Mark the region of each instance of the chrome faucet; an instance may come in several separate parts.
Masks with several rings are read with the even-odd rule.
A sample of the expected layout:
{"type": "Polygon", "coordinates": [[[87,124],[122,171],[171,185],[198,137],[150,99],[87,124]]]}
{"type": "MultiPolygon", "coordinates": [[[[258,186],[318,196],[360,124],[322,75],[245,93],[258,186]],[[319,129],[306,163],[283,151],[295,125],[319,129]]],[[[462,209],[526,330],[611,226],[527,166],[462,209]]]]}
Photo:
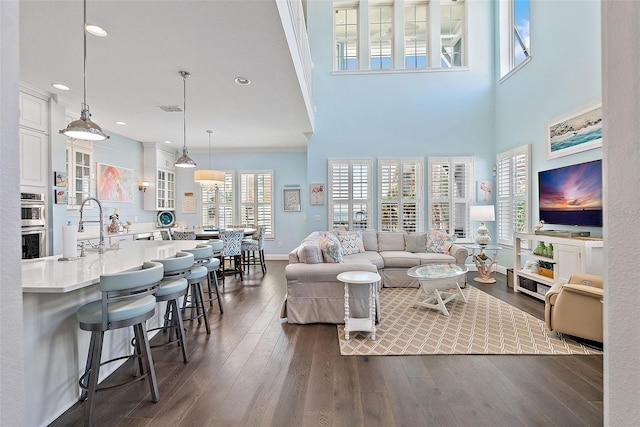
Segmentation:
{"type": "Polygon", "coordinates": [[[93,197],[89,197],[82,201],[80,208],[80,217],[78,229],[78,233],[84,232],[84,223],[87,222],[92,223],[99,222],[100,226],[99,238],[98,251],[99,254],[103,254],[105,251],[104,232],[103,211],[102,206],[99,200],[93,197]],[[99,210],[99,221],[83,221],[83,210],[84,206],[87,202],[92,200],[97,203],[99,210]]]}

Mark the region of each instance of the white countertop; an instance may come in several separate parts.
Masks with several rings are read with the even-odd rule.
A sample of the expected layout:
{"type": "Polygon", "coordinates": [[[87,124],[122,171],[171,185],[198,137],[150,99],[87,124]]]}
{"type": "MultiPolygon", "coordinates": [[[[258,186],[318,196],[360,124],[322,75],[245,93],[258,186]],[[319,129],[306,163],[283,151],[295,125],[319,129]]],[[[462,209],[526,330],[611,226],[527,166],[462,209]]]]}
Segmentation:
{"type": "Polygon", "coordinates": [[[63,293],[80,289],[98,283],[101,274],[110,274],[136,268],[146,261],[170,257],[180,250],[193,248],[203,241],[180,241],[142,240],[143,241],[120,242],[120,249],[108,250],[103,254],[98,254],[96,250],[86,250],[86,256],[74,261],[59,261],[60,255],[22,261],[22,283],[23,293],[63,293]]]}

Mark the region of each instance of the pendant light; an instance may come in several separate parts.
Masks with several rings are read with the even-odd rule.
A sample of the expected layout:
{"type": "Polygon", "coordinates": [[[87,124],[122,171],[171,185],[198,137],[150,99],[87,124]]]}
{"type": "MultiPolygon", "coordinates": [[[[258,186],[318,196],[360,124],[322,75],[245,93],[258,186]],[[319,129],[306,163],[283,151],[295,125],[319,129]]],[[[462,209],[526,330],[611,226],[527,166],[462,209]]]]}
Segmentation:
{"type": "Polygon", "coordinates": [[[91,116],[87,102],[87,30],[86,7],[86,0],[83,1],[84,14],[83,32],[84,42],[84,68],[83,72],[84,82],[83,91],[84,95],[83,102],[81,106],[81,114],[80,119],[70,122],[67,127],[59,132],[71,138],[85,140],[96,141],[100,141],[110,138],[102,131],[101,127],[90,119],[91,116]]]}
{"type": "Polygon", "coordinates": [[[209,134],[208,138],[209,150],[209,169],[205,170],[196,170],[194,173],[194,181],[198,183],[202,186],[208,186],[213,187],[217,185],[223,185],[224,183],[225,174],[223,171],[213,170],[211,168],[211,136],[212,130],[205,131],[209,134]]]}
{"type": "Polygon", "coordinates": [[[183,89],[184,87],[183,105],[183,151],[182,155],[176,160],[175,165],[176,167],[187,168],[191,168],[196,167],[196,163],[188,156],[188,152],[186,142],[186,80],[191,74],[185,71],[180,71],[180,74],[183,78],[183,89]]]}

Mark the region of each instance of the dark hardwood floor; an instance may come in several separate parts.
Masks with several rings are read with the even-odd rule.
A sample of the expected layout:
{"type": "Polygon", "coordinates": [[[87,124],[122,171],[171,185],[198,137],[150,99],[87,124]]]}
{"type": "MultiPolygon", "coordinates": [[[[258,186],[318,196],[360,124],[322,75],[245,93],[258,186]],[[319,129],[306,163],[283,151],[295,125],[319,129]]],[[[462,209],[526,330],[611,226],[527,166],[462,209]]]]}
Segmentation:
{"type": "MultiPolygon", "coordinates": [[[[203,326],[188,323],[189,364],[183,364],[179,349],[163,347],[153,350],[161,397],[158,403],[151,403],[146,381],[99,393],[96,399],[96,425],[103,426],[480,426],[599,426],[603,424],[603,356],[481,356],[340,356],[335,324],[291,325],[279,317],[285,290],[284,261],[270,261],[265,276],[255,267],[241,285],[239,279],[227,278],[223,296],[225,314],[220,315],[216,304],[210,311],[211,335],[207,336],[203,326]]],[[[506,286],[505,276],[497,274],[498,283],[490,285],[471,284],[539,318],[544,316],[544,302],[514,292],[506,286]]],[[[78,403],[54,422],[53,426],[82,426],[84,403],[78,403]]],[[[132,373],[131,365],[125,365],[106,381],[115,381],[132,373]]]]}

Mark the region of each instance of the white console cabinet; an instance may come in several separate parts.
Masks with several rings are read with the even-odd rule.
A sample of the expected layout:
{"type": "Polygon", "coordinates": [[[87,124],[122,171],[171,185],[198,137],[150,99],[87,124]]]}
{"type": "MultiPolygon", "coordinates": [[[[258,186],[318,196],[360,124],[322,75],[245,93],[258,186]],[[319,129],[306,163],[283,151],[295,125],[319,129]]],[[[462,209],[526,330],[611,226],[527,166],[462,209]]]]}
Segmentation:
{"type": "Polygon", "coordinates": [[[514,233],[514,291],[528,294],[540,299],[544,299],[544,291],[557,282],[566,282],[572,274],[585,273],[603,275],[603,242],[601,238],[578,237],[571,238],[548,235],[537,235],[533,233],[514,233]],[[529,261],[544,261],[553,263],[553,278],[548,277],[528,271],[523,270],[525,263],[529,261]],[[553,256],[549,257],[535,254],[533,252],[540,242],[553,245],[553,256]],[[529,283],[533,281],[540,285],[536,290],[524,288],[520,281],[529,283]]]}
{"type": "Polygon", "coordinates": [[[154,143],[144,143],[144,180],[149,182],[150,186],[145,193],[144,198],[144,210],[175,210],[175,151],[170,148],[166,149],[154,143]]]}

